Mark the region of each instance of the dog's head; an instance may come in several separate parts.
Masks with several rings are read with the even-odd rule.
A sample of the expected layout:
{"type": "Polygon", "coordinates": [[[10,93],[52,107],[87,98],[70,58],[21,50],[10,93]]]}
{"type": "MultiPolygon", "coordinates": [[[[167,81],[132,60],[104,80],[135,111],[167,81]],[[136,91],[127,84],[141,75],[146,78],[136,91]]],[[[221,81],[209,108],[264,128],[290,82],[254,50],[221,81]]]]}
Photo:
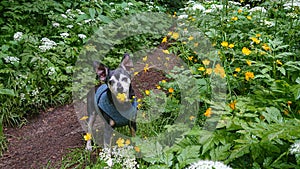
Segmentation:
{"type": "Polygon", "coordinates": [[[131,98],[132,93],[131,82],[131,77],[133,66],[133,64],[129,54],[125,54],[118,68],[114,70],[110,70],[109,68],[102,64],[98,62],[94,62],[94,68],[96,72],[97,76],[97,77],[100,81],[104,81],[107,84],[111,94],[119,101],[122,102],[126,102],[130,100],[131,98]]]}

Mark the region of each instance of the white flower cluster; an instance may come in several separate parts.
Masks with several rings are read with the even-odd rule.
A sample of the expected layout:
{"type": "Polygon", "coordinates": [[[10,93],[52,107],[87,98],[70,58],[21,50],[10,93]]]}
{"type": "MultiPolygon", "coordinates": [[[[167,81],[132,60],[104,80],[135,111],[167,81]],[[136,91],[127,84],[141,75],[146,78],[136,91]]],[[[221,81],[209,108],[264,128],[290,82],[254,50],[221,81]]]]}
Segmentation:
{"type": "Polygon", "coordinates": [[[61,33],[60,36],[64,38],[67,38],[69,35],[69,33],[65,32],[63,33],[61,33]]]}
{"type": "Polygon", "coordinates": [[[86,37],[86,35],[82,34],[78,34],[78,37],[82,39],[85,39],[86,37]]]}
{"type": "Polygon", "coordinates": [[[293,154],[300,154],[300,141],[297,142],[292,145],[291,145],[290,149],[290,153],[293,154]]]}
{"type": "Polygon", "coordinates": [[[61,25],[59,23],[55,22],[51,25],[54,27],[59,27],[61,25]]]}
{"type": "Polygon", "coordinates": [[[4,59],[6,63],[11,63],[12,64],[16,62],[19,62],[20,59],[16,57],[8,56],[4,58],[4,59]]]}
{"type": "Polygon", "coordinates": [[[53,41],[47,38],[42,38],[41,42],[42,40],[42,45],[38,47],[43,51],[44,52],[51,49],[56,46],[58,45],[53,41]]]}
{"type": "Polygon", "coordinates": [[[292,2],[288,2],[283,5],[284,7],[284,9],[288,10],[293,8],[294,7],[300,7],[300,0],[295,0],[292,2]]]}
{"type": "Polygon", "coordinates": [[[267,12],[265,8],[264,7],[260,7],[259,6],[252,8],[248,11],[252,13],[253,12],[259,11],[263,13],[267,12]]]}
{"type": "Polygon", "coordinates": [[[48,75],[52,75],[56,72],[54,67],[49,67],[48,70],[48,75]]]}
{"type": "Polygon", "coordinates": [[[133,146],[129,146],[119,147],[116,146],[112,148],[111,152],[111,154],[109,149],[103,149],[99,154],[100,159],[104,161],[109,167],[110,169],[114,164],[118,164],[122,165],[122,168],[125,169],[135,169],[139,167],[137,163],[136,159],[133,153],[133,146]]]}
{"type": "Polygon", "coordinates": [[[23,35],[23,33],[21,32],[16,32],[13,37],[14,39],[14,40],[18,41],[21,40],[21,39],[23,35]]]}
{"type": "Polygon", "coordinates": [[[201,160],[200,161],[193,163],[188,167],[185,169],[232,169],[231,167],[227,166],[226,165],[222,163],[217,161],[215,162],[216,161],[201,160]]]}

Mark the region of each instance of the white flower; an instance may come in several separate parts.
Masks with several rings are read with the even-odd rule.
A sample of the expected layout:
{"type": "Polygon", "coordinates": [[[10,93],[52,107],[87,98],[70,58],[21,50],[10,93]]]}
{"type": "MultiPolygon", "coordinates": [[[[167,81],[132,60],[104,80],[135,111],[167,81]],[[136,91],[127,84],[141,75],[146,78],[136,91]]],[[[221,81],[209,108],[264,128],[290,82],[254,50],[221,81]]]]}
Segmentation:
{"type": "Polygon", "coordinates": [[[65,32],[63,33],[61,33],[60,36],[64,38],[68,37],[69,35],[69,33],[65,32]]]}
{"type": "Polygon", "coordinates": [[[268,27],[276,26],[275,25],[275,23],[271,21],[264,20],[264,24],[268,27]]]}
{"type": "Polygon", "coordinates": [[[206,9],[200,4],[194,4],[192,8],[192,10],[197,10],[197,9],[201,11],[204,11],[206,9]]]}
{"type": "Polygon", "coordinates": [[[133,6],[133,3],[129,2],[128,5],[129,6],[133,6]]]}
{"type": "Polygon", "coordinates": [[[81,15],[86,14],[79,9],[76,9],[76,11],[77,11],[79,15],[81,15]]]}
{"type": "Polygon", "coordinates": [[[21,39],[23,35],[23,33],[21,32],[16,32],[13,37],[14,39],[14,40],[18,41],[21,40],[21,39]]]}
{"type": "Polygon", "coordinates": [[[218,5],[214,4],[210,7],[212,7],[212,9],[217,9],[222,10],[223,9],[223,5],[218,5]]]}
{"type": "Polygon", "coordinates": [[[117,11],[115,9],[111,9],[111,13],[115,13],[117,11]]]}
{"type": "Polygon", "coordinates": [[[291,145],[290,149],[290,153],[293,154],[300,154],[300,141],[297,141],[297,142],[292,145],[291,145]]]}
{"type": "Polygon", "coordinates": [[[86,35],[82,34],[78,34],[78,37],[82,39],[85,39],[86,37],[86,35]]]}
{"type": "Polygon", "coordinates": [[[211,13],[212,11],[212,9],[208,9],[204,11],[202,12],[204,13],[211,13]]]}
{"type": "Polygon", "coordinates": [[[259,11],[263,13],[267,12],[265,11],[267,10],[263,7],[262,7],[256,6],[258,7],[255,7],[249,10],[249,12],[254,12],[259,11]]]}
{"type": "Polygon", "coordinates": [[[48,70],[48,75],[53,75],[56,71],[54,67],[49,67],[48,70]]]}
{"type": "Polygon", "coordinates": [[[285,10],[288,10],[292,8],[293,7],[300,7],[300,1],[298,0],[299,1],[295,0],[294,1],[293,3],[291,2],[286,3],[283,5],[285,10]]]}
{"type": "Polygon", "coordinates": [[[4,59],[6,63],[11,63],[12,64],[16,62],[19,62],[20,59],[16,57],[8,56],[4,58],[4,59]]]}
{"type": "Polygon", "coordinates": [[[241,3],[233,1],[228,1],[229,3],[234,5],[239,6],[241,5],[241,3]]]}
{"type": "Polygon", "coordinates": [[[20,94],[21,101],[25,100],[25,94],[23,93],[20,94]]]}
{"type": "Polygon", "coordinates": [[[86,23],[88,23],[92,21],[92,19],[88,19],[83,21],[86,23]]]}
{"type": "Polygon", "coordinates": [[[56,22],[51,25],[54,27],[59,27],[60,25],[60,24],[56,22]]]}
{"type": "Polygon", "coordinates": [[[55,46],[57,46],[57,44],[53,41],[47,38],[42,38],[41,42],[42,40],[42,45],[38,47],[43,51],[44,52],[51,49],[55,46]]]}
{"type": "Polygon", "coordinates": [[[71,13],[71,9],[69,9],[66,11],[66,15],[67,14],[71,13]]]}
{"type": "Polygon", "coordinates": [[[39,93],[38,89],[36,89],[31,92],[31,96],[36,96],[38,93],[39,95],[39,93]]]}
{"type": "Polygon", "coordinates": [[[71,28],[73,28],[73,25],[67,25],[66,27],[70,29],[71,28]]]}
{"type": "Polygon", "coordinates": [[[220,162],[211,161],[205,160],[200,160],[200,161],[193,163],[188,167],[185,169],[232,169],[231,167],[227,166],[224,164],[220,162]]]}
{"type": "Polygon", "coordinates": [[[123,9],[127,11],[130,9],[127,7],[125,8],[123,9]]]}
{"type": "Polygon", "coordinates": [[[109,3],[110,7],[111,6],[115,4],[112,2],[109,3]]]}
{"type": "Polygon", "coordinates": [[[188,18],[188,15],[180,15],[179,14],[178,19],[183,19],[188,18]]]}
{"type": "Polygon", "coordinates": [[[60,15],[64,18],[67,18],[67,15],[63,14],[60,15]]]}

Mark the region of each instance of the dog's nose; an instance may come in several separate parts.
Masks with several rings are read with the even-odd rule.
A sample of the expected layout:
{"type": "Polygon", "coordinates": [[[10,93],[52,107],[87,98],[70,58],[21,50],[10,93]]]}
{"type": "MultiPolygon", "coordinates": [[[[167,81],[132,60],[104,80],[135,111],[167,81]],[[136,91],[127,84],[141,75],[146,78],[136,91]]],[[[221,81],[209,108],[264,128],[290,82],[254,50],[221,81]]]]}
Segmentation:
{"type": "Polygon", "coordinates": [[[117,92],[122,93],[123,92],[123,88],[121,84],[119,82],[117,85],[117,92]]]}

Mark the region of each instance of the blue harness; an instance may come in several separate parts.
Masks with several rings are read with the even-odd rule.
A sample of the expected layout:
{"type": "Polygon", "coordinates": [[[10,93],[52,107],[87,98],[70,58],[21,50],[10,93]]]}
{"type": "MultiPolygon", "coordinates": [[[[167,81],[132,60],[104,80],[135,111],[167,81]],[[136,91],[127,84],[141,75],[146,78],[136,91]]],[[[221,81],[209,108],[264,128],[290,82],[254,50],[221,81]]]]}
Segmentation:
{"type": "Polygon", "coordinates": [[[115,106],[109,99],[107,95],[108,86],[106,84],[102,84],[97,90],[95,94],[95,104],[113,120],[115,121],[116,125],[117,126],[121,126],[128,125],[130,121],[132,121],[135,117],[137,113],[137,101],[135,97],[132,102],[132,106],[128,110],[119,112],[115,106]]]}

